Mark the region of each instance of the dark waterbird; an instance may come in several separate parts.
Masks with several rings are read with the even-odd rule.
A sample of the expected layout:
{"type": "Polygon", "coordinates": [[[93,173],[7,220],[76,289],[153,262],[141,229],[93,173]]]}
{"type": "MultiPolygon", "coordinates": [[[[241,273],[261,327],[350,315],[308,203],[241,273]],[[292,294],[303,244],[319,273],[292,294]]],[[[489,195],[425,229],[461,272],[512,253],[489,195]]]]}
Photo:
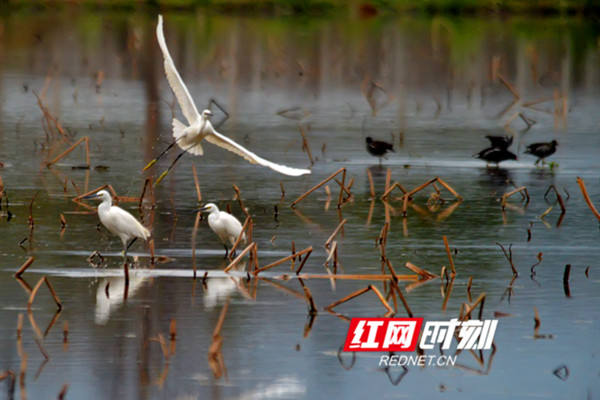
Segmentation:
{"type": "Polygon", "coordinates": [[[490,141],[491,147],[491,148],[502,149],[506,150],[511,145],[513,141],[513,137],[511,136],[497,136],[487,135],[486,138],[490,141]]]}
{"type": "Polygon", "coordinates": [[[366,148],[369,153],[374,156],[379,157],[379,165],[381,168],[381,158],[384,158],[388,151],[394,152],[393,145],[384,141],[374,140],[370,137],[366,137],[366,148]]]}
{"type": "Polygon", "coordinates": [[[507,150],[508,149],[490,147],[483,150],[473,156],[482,159],[489,163],[493,163],[497,165],[501,162],[507,160],[517,160],[517,156],[513,153],[507,150]]]}
{"type": "Polygon", "coordinates": [[[530,144],[527,148],[525,152],[527,154],[531,154],[538,157],[535,163],[536,166],[541,160],[544,164],[545,163],[543,159],[555,153],[556,152],[556,148],[558,144],[556,140],[549,142],[542,142],[530,144]]]}

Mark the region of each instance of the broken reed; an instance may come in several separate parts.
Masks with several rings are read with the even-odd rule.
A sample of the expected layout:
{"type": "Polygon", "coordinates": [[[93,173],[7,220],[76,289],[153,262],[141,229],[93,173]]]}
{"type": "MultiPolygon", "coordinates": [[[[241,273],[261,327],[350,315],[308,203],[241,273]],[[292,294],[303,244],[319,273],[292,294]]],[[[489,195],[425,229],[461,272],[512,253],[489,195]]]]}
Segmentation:
{"type": "Polygon", "coordinates": [[[526,187],[524,186],[519,188],[518,188],[510,192],[505,193],[502,197],[502,201],[501,204],[502,210],[504,210],[506,206],[507,199],[513,195],[517,193],[521,193],[521,194],[526,200],[525,207],[526,207],[530,200],[530,198],[526,187]]]}
{"type": "Polygon", "coordinates": [[[403,195],[404,202],[403,207],[403,216],[406,217],[407,213],[408,204],[412,196],[416,193],[422,190],[426,187],[436,182],[440,183],[443,186],[455,196],[458,201],[462,201],[463,199],[454,189],[440,178],[436,177],[427,182],[412,190],[408,192],[403,195]]]}
{"type": "Polygon", "coordinates": [[[600,214],[592,203],[586,188],[585,183],[582,178],[578,177],[577,178],[577,182],[581,190],[583,196],[589,208],[599,221],[600,221],[600,214]]]}
{"type": "Polygon", "coordinates": [[[561,209],[561,214],[565,214],[566,212],[566,208],[563,201],[562,197],[554,185],[550,185],[544,196],[545,200],[547,196],[550,191],[553,190],[556,196],[556,198],[558,202],[561,209]]]}
{"type": "Polygon", "coordinates": [[[255,270],[254,273],[256,275],[259,273],[291,260],[302,255],[307,253],[312,252],[313,249],[311,245],[309,248],[306,248],[300,251],[278,260],[263,267],[255,270]]]}
{"type": "MultiPolygon", "coordinates": [[[[245,232],[247,231],[250,224],[252,224],[252,220],[250,216],[247,216],[240,233],[231,249],[229,253],[229,259],[232,260],[236,250],[239,244],[244,236],[245,232]]],[[[247,240],[251,241],[251,237],[247,240]]]]}
{"type": "Polygon", "coordinates": [[[305,129],[303,125],[299,123],[298,125],[302,138],[302,142],[303,142],[302,146],[302,150],[306,150],[311,166],[314,165],[314,159],[313,159],[311,151],[307,141],[305,129]]]}
{"type": "Polygon", "coordinates": [[[254,242],[252,242],[232,261],[231,262],[224,270],[224,272],[227,272],[238,264],[243,257],[255,247],[258,245],[254,242]]]}
{"type": "Polygon", "coordinates": [[[346,168],[342,167],[337,171],[303,194],[292,203],[291,206],[293,208],[301,201],[316,190],[327,183],[329,181],[335,178],[338,174],[342,173],[342,180],[340,192],[338,202],[338,209],[341,205],[342,201],[342,197],[345,187],[344,187],[346,171],[346,168]]]}
{"type": "Polygon", "coordinates": [[[370,193],[370,199],[375,199],[376,196],[372,174],[369,168],[366,169],[366,170],[369,181],[370,193]]]}
{"type": "Polygon", "coordinates": [[[343,298],[331,304],[324,309],[331,311],[336,307],[369,291],[373,291],[382,304],[388,311],[385,315],[390,315],[394,313],[394,311],[389,305],[385,299],[376,287],[372,285],[370,285],[365,288],[359,290],[350,294],[343,298]]]}
{"type": "Polygon", "coordinates": [[[25,271],[35,260],[35,256],[30,256],[28,260],[21,266],[15,274],[16,279],[17,278],[21,278],[20,277],[25,271]]]}
{"type": "Polygon", "coordinates": [[[445,247],[450,263],[451,269],[451,275],[453,278],[456,274],[456,272],[453,259],[451,253],[447,238],[446,236],[443,236],[445,247]]]}
{"type": "Polygon", "coordinates": [[[47,162],[45,165],[48,169],[54,164],[72,152],[77,146],[83,142],[85,142],[86,158],[86,166],[89,170],[90,166],[90,152],[89,139],[87,136],[81,138],[62,153],[51,161],[47,162]]]}

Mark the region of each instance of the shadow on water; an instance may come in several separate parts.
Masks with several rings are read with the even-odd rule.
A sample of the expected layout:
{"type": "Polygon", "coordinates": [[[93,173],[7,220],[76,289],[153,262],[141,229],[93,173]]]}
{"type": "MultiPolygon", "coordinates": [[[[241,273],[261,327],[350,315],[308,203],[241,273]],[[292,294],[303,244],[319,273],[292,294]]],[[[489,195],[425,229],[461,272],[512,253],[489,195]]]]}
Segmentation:
{"type": "MultiPolygon", "coordinates": [[[[54,396],[64,390],[72,398],[318,398],[397,397],[400,390],[419,398],[442,398],[455,393],[462,398],[596,398],[600,392],[598,380],[598,223],[581,194],[576,178],[583,177],[592,202],[600,201],[598,85],[600,78],[598,39],[593,21],[584,19],[464,18],[429,18],[304,20],[165,14],[165,35],[174,60],[199,108],[214,98],[229,114],[218,130],[270,161],[312,170],[312,175],[295,178],[278,175],[207,143],[202,158],[185,154],[159,186],[145,185],[146,179],[155,180],[177,155],[169,155],[143,174],[142,169],[169,143],[172,117],[183,118],[165,78],[155,36],[155,16],[134,13],[42,12],[34,14],[11,13],[0,20],[0,349],[0,398],[54,396]],[[338,351],[346,338],[351,317],[383,317],[390,307],[398,318],[408,315],[401,294],[415,317],[448,322],[479,300],[483,319],[498,319],[493,350],[452,352],[458,356],[455,367],[379,366],[381,353],[338,351]],[[115,191],[120,205],[150,228],[153,241],[133,245],[129,285],[124,282],[120,241],[98,224],[95,206],[71,200],[108,183],[115,191]],[[244,221],[246,212],[252,217],[252,241],[246,258],[226,274],[222,245],[204,220],[188,212],[210,201],[244,221]],[[491,169],[471,157],[487,144],[485,135],[511,135],[518,159],[491,169]],[[559,166],[539,168],[522,152],[529,143],[554,140],[561,144],[549,159],[559,166]],[[395,143],[382,164],[365,150],[365,136],[395,143]],[[411,192],[430,182],[405,204],[399,187],[383,200],[389,168],[390,181],[411,192]],[[343,167],[344,171],[292,207],[292,202],[343,167]],[[306,252],[253,276],[255,267],[264,268],[294,252],[306,252]],[[525,186],[530,200],[517,193],[502,203],[504,193],[525,186]],[[47,164],[85,136],[78,146],[47,168],[47,164]],[[31,266],[16,280],[13,273],[29,259],[31,266]],[[57,313],[50,287],[60,299],[63,308],[57,313]]],[[[434,347],[425,356],[442,354],[434,347]]]]}

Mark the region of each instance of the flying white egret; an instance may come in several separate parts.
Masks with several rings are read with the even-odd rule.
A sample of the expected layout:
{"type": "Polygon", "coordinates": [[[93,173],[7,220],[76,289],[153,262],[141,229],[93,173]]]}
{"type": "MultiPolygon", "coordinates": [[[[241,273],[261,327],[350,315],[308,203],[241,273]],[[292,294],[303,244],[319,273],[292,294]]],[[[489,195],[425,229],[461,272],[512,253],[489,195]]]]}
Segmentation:
{"type": "Polygon", "coordinates": [[[167,170],[160,175],[156,182],[158,184],[182,155],[188,152],[194,155],[203,155],[203,150],[201,143],[204,139],[210,143],[241,156],[250,163],[265,166],[285,175],[298,176],[312,173],[307,169],[293,168],[271,162],[262,158],[225,136],[217,132],[212,125],[209,119],[212,114],[210,110],[204,110],[200,115],[185,84],[179,74],[171,57],[165,41],[162,15],[159,15],[157,30],[157,37],[164,59],[164,66],[167,79],[177,99],[189,126],[174,118],[172,122],[174,142],[155,159],[150,162],[144,169],[145,170],[151,166],[176,143],[183,151],[175,160],[167,170]]]}
{"type": "Polygon", "coordinates": [[[98,206],[98,213],[101,223],[112,233],[120,237],[124,247],[124,261],[126,266],[127,255],[127,251],[132,244],[139,238],[145,240],[150,236],[150,232],[128,212],[117,206],[113,206],[111,196],[106,190],[102,190],[96,193],[86,196],[85,198],[99,199],[103,202],[98,206]]]}
{"type": "MultiPolygon", "coordinates": [[[[228,253],[227,242],[228,242],[233,246],[242,232],[242,225],[238,219],[232,215],[224,211],[220,211],[216,205],[212,203],[208,203],[202,208],[197,211],[205,212],[204,211],[209,212],[208,221],[209,226],[218,236],[224,245],[226,252],[225,256],[226,258],[228,253]]],[[[245,242],[247,237],[243,233],[241,240],[245,242]]]]}

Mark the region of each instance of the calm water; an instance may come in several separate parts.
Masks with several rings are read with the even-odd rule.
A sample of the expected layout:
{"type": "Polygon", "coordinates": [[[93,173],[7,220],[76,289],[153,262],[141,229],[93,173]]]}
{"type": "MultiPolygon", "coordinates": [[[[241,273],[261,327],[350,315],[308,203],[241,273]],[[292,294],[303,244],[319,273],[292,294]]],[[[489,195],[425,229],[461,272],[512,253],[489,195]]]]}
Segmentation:
{"type": "MultiPolygon", "coordinates": [[[[156,210],[144,209],[144,220],[151,221],[157,254],[170,259],[149,269],[149,247],[136,242],[131,253],[140,257],[124,302],[119,240],[97,227],[98,217],[70,200],[78,193],[110,183],[121,196],[140,196],[146,176],[157,176],[175,158],[175,153],[144,174],[140,170],[169,143],[172,95],[165,78],[154,34],[155,15],[85,14],[69,11],[58,14],[8,15],[0,20],[0,173],[5,189],[0,226],[0,370],[14,370],[18,376],[14,397],[53,398],[68,383],[67,398],[356,398],[376,395],[381,398],[596,398],[600,395],[598,338],[600,315],[598,223],[584,201],[575,178],[584,178],[591,198],[600,206],[600,72],[597,24],[583,20],[550,20],[414,19],[351,21],[272,20],[178,15],[165,16],[165,34],[174,59],[200,108],[215,98],[231,115],[218,130],[269,160],[303,168],[310,164],[297,123],[303,123],[315,162],[310,176],[289,179],[206,144],[204,158],[184,157],[156,190],[156,210]],[[447,309],[443,312],[439,278],[417,288],[401,284],[414,315],[433,321],[458,317],[471,276],[473,299],[485,292],[484,318],[494,318],[494,312],[511,314],[498,320],[495,356],[485,352],[483,366],[467,351],[460,354],[455,368],[411,367],[398,384],[402,368],[379,369],[379,354],[359,353],[351,370],[351,353],[338,357],[349,323],[321,309],[372,282],[305,279],[319,310],[310,330],[307,308],[298,279],[277,279],[290,271],[287,263],[263,275],[269,279],[245,281],[243,273],[224,278],[222,246],[203,220],[197,232],[195,256],[200,275],[211,270],[206,287],[193,278],[192,237],[197,201],[191,163],[196,164],[203,200],[230,207],[243,220],[232,186],[237,185],[254,221],[253,233],[261,266],[288,255],[291,249],[315,248],[303,271],[326,274],[324,243],[343,217],[348,219],[339,240],[340,273],[380,274],[379,251],[373,245],[385,221],[384,203],[370,200],[366,168],[372,171],[378,196],[384,192],[386,167],[392,169],[392,179],[411,189],[438,175],[466,199],[457,206],[451,194],[443,191],[444,205],[428,208],[429,188],[417,195],[404,221],[401,202],[393,200],[387,254],[398,273],[411,273],[402,266],[409,261],[436,274],[448,263],[442,237],[448,236],[458,273],[447,309]],[[92,170],[72,169],[84,163],[85,153],[79,148],[48,171],[42,164],[68,147],[59,140],[47,140],[34,90],[71,134],[90,137],[92,170]],[[22,278],[32,287],[46,275],[64,305],[54,325],[55,306],[45,286],[40,289],[31,311],[45,338],[40,342],[50,359],[45,362],[27,313],[28,293],[12,275],[32,254],[37,258],[22,278]],[[343,166],[354,180],[352,200],[336,210],[337,184],[330,184],[333,199],[330,205],[324,189],[311,194],[293,210],[288,206],[301,194],[343,166]],[[513,149],[520,157],[491,171],[471,156],[487,145],[484,135],[514,135],[513,149]],[[212,333],[227,298],[231,301],[221,334],[226,377],[215,378],[207,360],[212,333]],[[534,167],[534,158],[523,154],[527,143],[558,140],[554,171],[534,167]],[[381,169],[363,147],[366,135],[394,142],[396,150],[381,169]],[[501,195],[514,188],[527,186],[531,199],[526,208],[516,195],[503,215],[500,204],[501,195]],[[19,314],[23,315],[22,352],[27,354],[24,394],[20,390],[18,377],[22,362],[16,331],[19,314]],[[511,247],[518,273],[510,299],[504,295],[513,274],[497,242],[511,247]],[[177,323],[177,338],[167,364],[157,337],[168,337],[171,320],[177,323]],[[554,195],[543,196],[553,184],[565,199],[567,211],[562,220],[554,195]],[[94,269],[86,260],[96,250],[106,257],[106,266],[94,269]],[[565,295],[562,270],[571,263],[570,298],[565,295]],[[534,339],[534,307],[540,314],[542,339],[534,339]],[[29,238],[29,202],[37,194],[33,206],[35,231],[29,238]],[[520,93],[518,102],[497,76],[497,72],[520,93]],[[552,373],[564,364],[570,373],[564,382],[552,373]],[[532,280],[530,269],[541,251],[543,259],[532,280]],[[518,113],[538,122],[528,130],[518,113]],[[14,219],[6,219],[6,196],[14,219]],[[63,344],[63,329],[68,322],[68,342],[63,344]],[[61,236],[60,213],[68,224],[61,236]],[[369,91],[377,106],[368,105],[369,91]]],[[[375,296],[367,293],[336,309],[346,317],[376,317],[386,312],[375,296]]],[[[9,383],[0,381],[0,398],[12,398],[9,383]]],[[[135,202],[121,205],[139,216],[135,202]]]]}

